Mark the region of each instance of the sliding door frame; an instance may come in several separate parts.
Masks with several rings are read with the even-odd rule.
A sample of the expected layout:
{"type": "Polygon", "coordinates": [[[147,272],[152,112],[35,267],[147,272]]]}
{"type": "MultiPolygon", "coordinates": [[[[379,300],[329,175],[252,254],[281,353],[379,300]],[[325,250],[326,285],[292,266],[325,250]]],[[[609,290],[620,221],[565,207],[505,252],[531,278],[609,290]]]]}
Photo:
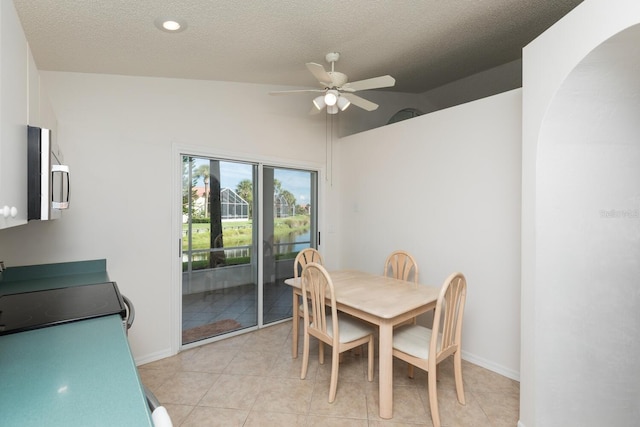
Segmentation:
{"type": "MultiPolygon", "coordinates": [[[[211,158],[258,164],[258,206],[262,206],[263,200],[263,166],[305,170],[317,172],[317,233],[322,232],[324,221],[324,200],[325,164],[319,163],[282,159],[265,156],[219,150],[213,147],[189,145],[174,143],[172,147],[172,209],[171,218],[172,222],[171,261],[171,354],[176,354],[181,350],[196,347],[203,342],[182,345],[182,288],[181,278],[182,272],[182,248],[181,244],[182,230],[182,157],[187,156],[211,158]]],[[[262,303],[263,291],[262,286],[258,286],[258,297],[260,302],[258,308],[258,326],[241,330],[224,335],[225,338],[235,335],[239,335],[258,328],[263,322],[263,310],[262,303]]],[[[260,226],[258,228],[258,242],[263,242],[263,211],[259,208],[258,217],[260,226]]],[[[263,262],[258,262],[258,273],[259,285],[263,279],[263,262]]],[[[257,259],[261,261],[263,254],[263,244],[257,244],[258,251],[257,259]]],[[[318,250],[322,253],[322,248],[319,243],[318,250]]]]}

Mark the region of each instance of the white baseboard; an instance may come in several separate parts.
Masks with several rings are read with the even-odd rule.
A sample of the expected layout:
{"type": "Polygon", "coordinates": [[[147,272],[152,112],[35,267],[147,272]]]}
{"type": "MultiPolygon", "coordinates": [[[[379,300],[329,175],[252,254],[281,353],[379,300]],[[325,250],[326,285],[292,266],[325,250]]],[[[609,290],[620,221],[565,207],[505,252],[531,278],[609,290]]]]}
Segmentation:
{"type": "MultiPolygon", "coordinates": [[[[462,358],[467,361],[482,367],[516,381],[520,381],[519,376],[519,372],[512,370],[488,360],[464,351],[462,353],[462,358]]],[[[157,352],[148,354],[140,358],[135,359],[136,366],[138,366],[153,362],[173,355],[170,348],[157,352]]],[[[519,424],[518,427],[526,427],[519,424]]]]}
{"type": "Polygon", "coordinates": [[[135,362],[136,366],[138,366],[153,362],[162,359],[169,357],[173,355],[169,348],[164,350],[143,356],[145,357],[137,358],[136,357],[135,362]]]}
{"type": "Polygon", "coordinates": [[[496,363],[467,352],[462,351],[462,358],[467,361],[482,367],[516,381],[520,382],[519,372],[505,367],[496,363]]]}

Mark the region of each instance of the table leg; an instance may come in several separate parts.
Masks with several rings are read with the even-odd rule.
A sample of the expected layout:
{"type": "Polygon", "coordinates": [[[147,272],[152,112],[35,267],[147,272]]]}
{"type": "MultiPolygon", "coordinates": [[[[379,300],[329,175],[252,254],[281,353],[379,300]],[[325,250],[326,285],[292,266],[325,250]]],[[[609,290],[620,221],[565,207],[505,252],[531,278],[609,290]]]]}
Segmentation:
{"type": "Polygon", "coordinates": [[[392,351],[393,333],[393,325],[384,321],[380,324],[379,331],[379,414],[381,418],[388,419],[392,418],[393,414],[393,355],[392,351]]]}
{"type": "Polygon", "coordinates": [[[297,358],[298,354],[298,348],[299,310],[299,306],[298,295],[295,289],[292,290],[293,300],[293,320],[292,318],[293,323],[292,332],[292,358],[297,358]]]}

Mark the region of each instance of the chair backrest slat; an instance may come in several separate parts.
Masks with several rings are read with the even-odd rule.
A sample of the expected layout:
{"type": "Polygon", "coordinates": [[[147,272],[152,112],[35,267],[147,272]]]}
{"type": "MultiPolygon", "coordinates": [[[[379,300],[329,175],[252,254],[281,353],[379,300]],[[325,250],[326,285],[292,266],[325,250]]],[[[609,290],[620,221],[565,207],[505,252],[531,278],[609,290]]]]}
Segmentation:
{"type": "Polygon", "coordinates": [[[385,262],[384,273],[385,276],[389,276],[398,279],[408,281],[410,280],[412,273],[413,275],[413,281],[416,285],[418,282],[418,266],[412,255],[407,252],[402,250],[398,250],[391,253],[387,258],[385,262]]]}
{"type": "Polygon", "coordinates": [[[301,272],[304,267],[309,263],[313,262],[318,264],[323,265],[323,260],[321,255],[316,249],[312,248],[305,248],[298,253],[294,261],[294,278],[300,277],[301,272]]]}

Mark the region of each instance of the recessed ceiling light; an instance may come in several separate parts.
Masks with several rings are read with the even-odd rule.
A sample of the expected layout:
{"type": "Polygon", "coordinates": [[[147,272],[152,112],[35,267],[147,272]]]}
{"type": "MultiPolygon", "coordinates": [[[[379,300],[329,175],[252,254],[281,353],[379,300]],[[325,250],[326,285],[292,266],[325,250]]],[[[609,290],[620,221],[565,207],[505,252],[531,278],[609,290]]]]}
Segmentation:
{"type": "Polygon", "coordinates": [[[185,30],[187,26],[185,21],[180,19],[171,19],[162,17],[158,17],[154,22],[156,27],[161,30],[167,32],[173,33],[180,32],[185,30]]]}
{"type": "Polygon", "coordinates": [[[169,20],[167,21],[166,21],[162,24],[163,28],[169,31],[176,31],[180,29],[181,27],[180,23],[179,23],[175,21],[169,20]]]}

